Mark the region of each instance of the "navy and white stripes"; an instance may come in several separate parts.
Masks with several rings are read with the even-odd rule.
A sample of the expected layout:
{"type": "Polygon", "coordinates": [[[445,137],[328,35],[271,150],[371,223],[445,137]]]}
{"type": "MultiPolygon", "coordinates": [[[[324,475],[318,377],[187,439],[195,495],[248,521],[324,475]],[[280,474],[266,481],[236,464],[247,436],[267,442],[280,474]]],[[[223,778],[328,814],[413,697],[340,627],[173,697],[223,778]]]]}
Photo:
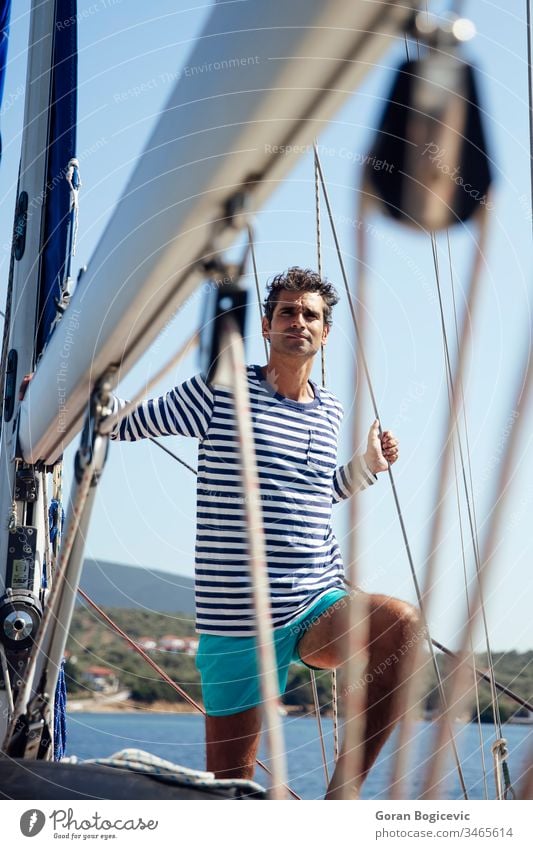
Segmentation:
{"type": "MultiPolygon", "coordinates": [[[[312,384],[315,397],[310,403],[295,402],[278,394],[263,380],[259,366],[249,366],[247,371],[262,508],[273,619],[276,627],[286,624],[332,587],[343,587],[343,567],[339,548],[331,527],[331,506],[373,483],[375,479],[362,459],[336,468],[337,442],[343,407],[332,394],[312,384]]],[[[231,636],[246,636],[255,633],[249,576],[247,542],[237,434],[232,393],[227,388],[207,384],[198,374],[160,398],[141,402],[121,423],[111,438],[132,441],[150,436],[179,435],[199,438],[197,493],[196,580],[196,616],[198,632],[231,636]]],[[[116,398],[116,407],[125,404],[116,398]]]]}

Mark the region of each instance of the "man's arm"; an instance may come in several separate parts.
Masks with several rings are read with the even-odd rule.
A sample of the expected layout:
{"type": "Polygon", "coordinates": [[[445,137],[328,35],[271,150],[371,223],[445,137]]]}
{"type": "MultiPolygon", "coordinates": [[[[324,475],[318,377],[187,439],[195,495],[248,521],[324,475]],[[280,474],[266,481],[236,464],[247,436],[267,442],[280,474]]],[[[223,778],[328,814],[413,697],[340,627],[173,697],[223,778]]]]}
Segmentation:
{"type": "Polygon", "coordinates": [[[367,466],[364,455],[355,456],[346,464],[336,468],[333,477],[332,485],[333,497],[333,503],[337,503],[348,498],[356,492],[362,491],[375,483],[377,479],[375,475],[367,466]]]}
{"type": "MultiPolygon", "coordinates": [[[[214,391],[200,375],[196,375],[158,398],[142,401],[120,422],[111,434],[111,439],[123,441],[136,441],[143,438],[174,435],[187,436],[201,438],[205,436],[212,416],[214,403],[214,391]]],[[[114,396],[113,413],[128,403],[114,396]]]]}
{"type": "Polygon", "coordinates": [[[390,431],[384,431],[380,438],[379,431],[379,421],[375,420],[370,429],[367,444],[367,449],[364,455],[355,456],[345,465],[337,468],[334,473],[332,486],[333,496],[333,504],[348,498],[353,494],[367,488],[375,483],[378,473],[385,471],[398,459],[399,454],[398,441],[390,431]]]}

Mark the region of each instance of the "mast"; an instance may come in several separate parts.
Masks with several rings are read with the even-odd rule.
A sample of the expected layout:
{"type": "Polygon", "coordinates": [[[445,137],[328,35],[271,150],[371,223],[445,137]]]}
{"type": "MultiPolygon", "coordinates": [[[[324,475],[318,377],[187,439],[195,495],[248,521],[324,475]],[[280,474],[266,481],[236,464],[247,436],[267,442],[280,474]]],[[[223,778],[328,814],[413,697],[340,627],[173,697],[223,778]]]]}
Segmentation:
{"type": "MultiPolygon", "coordinates": [[[[2,356],[2,376],[5,380],[0,455],[0,652],[2,662],[0,680],[0,740],[3,740],[41,618],[48,590],[44,571],[49,529],[43,482],[45,470],[23,462],[18,444],[19,386],[24,375],[33,371],[47,341],[56,313],[55,301],[65,276],[68,223],[65,218],[70,190],[64,179],[68,161],[62,164],[62,135],[69,151],[75,143],[75,95],[76,71],[69,73],[67,59],[75,60],[76,26],[62,35],[56,25],[57,17],[66,18],[75,6],[75,0],[60,0],[45,3],[33,0],[31,9],[24,121],[2,356]]],[[[49,388],[50,393],[58,391],[57,382],[49,388]]]]}

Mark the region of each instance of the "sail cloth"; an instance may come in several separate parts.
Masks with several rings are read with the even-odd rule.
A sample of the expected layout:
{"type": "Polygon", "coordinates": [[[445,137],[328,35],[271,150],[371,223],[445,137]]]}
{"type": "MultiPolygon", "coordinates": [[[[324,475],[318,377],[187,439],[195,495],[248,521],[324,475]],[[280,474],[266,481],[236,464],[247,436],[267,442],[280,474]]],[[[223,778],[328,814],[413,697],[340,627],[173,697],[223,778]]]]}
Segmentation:
{"type": "MultiPolygon", "coordinates": [[[[0,0],[0,108],[2,103],[5,80],[7,53],[9,33],[9,25],[11,5],[11,0],[0,0]]],[[[0,134],[0,161],[2,154],[2,143],[0,134]]]]}
{"type": "Polygon", "coordinates": [[[44,189],[45,219],[41,265],[40,288],[36,351],[34,356],[38,359],[50,335],[56,316],[56,303],[60,298],[61,284],[70,267],[70,249],[73,221],[71,213],[71,194],[67,176],[69,161],[75,156],[76,142],[77,96],[77,0],[57,0],[51,74],[51,93],[49,115],[47,176],[44,189]]]}

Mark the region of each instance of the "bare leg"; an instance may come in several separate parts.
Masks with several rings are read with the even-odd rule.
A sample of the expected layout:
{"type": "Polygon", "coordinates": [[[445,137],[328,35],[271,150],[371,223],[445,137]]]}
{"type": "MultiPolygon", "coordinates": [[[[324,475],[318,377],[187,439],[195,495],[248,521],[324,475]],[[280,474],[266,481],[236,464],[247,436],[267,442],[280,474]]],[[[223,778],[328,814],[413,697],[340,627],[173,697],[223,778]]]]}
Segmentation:
{"type": "Polygon", "coordinates": [[[260,739],[261,725],[261,712],[258,706],[245,711],[227,716],[206,716],[206,740],[207,770],[215,773],[217,779],[233,778],[238,779],[253,779],[256,757],[260,739]]]}
{"type": "MultiPolygon", "coordinates": [[[[423,633],[416,611],[407,603],[381,595],[370,595],[368,599],[369,631],[368,653],[369,657],[367,671],[371,676],[368,684],[365,723],[363,760],[361,774],[353,777],[353,783],[349,790],[349,797],[357,799],[360,787],[402,712],[402,686],[412,667],[413,648],[423,633]]],[[[343,636],[346,631],[349,601],[345,606],[321,617],[302,638],[298,646],[301,658],[308,664],[322,668],[333,668],[342,665],[344,648],[343,636]]],[[[327,799],[337,799],[342,797],[340,782],[342,773],[340,766],[346,752],[342,749],[326,795],[327,799]]],[[[349,686],[350,682],[344,681],[344,686],[349,686]]]]}

